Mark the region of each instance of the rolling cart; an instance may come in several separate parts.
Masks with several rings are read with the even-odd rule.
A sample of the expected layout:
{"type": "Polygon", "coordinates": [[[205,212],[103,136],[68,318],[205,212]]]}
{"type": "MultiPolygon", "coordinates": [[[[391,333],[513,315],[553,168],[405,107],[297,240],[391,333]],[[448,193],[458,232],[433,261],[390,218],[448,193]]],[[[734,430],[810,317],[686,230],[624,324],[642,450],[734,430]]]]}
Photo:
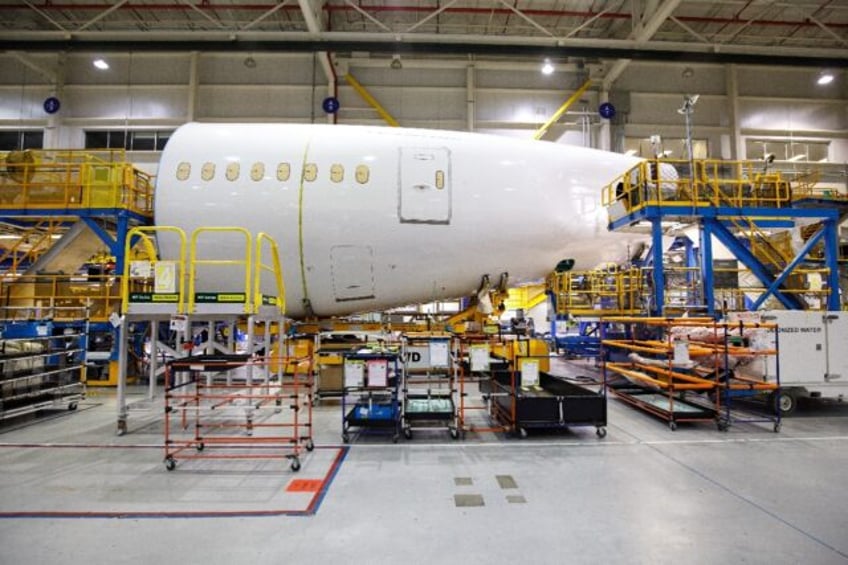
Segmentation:
{"type": "Polygon", "coordinates": [[[353,434],[382,433],[390,435],[393,442],[398,442],[401,426],[401,410],[399,396],[400,384],[403,379],[399,352],[387,350],[362,350],[344,354],[344,386],[342,398],[342,439],[344,443],[350,442],[353,434]]]}

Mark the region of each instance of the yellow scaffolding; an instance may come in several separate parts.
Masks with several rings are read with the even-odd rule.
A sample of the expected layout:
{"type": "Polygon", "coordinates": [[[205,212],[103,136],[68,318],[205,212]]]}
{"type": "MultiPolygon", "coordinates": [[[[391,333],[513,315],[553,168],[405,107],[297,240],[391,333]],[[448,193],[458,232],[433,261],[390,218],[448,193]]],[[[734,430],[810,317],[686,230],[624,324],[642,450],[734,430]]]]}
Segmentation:
{"type": "Polygon", "coordinates": [[[97,208],[122,209],[152,218],[153,208],[153,177],[128,162],[124,150],[96,151],[45,150],[26,150],[0,153],[0,215],[13,216],[20,212],[67,210],[69,215],[79,210],[97,208]]]}

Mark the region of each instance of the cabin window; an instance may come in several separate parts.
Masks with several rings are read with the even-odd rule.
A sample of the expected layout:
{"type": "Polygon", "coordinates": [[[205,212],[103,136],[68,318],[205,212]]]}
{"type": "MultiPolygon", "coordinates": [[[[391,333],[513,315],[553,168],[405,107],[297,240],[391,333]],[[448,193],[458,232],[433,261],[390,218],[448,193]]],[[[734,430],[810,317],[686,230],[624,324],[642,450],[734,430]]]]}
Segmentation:
{"type": "Polygon", "coordinates": [[[316,163],[308,163],[304,165],[303,176],[304,180],[311,182],[315,181],[317,177],[318,169],[316,163]]]}
{"type": "Polygon", "coordinates": [[[435,174],[435,185],[438,190],[444,189],[445,185],[445,175],[443,170],[437,170],[435,174]]]}
{"type": "Polygon", "coordinates": [[[259,181],[263,179],[265,170],[264,163],[259,162],[255,162],[251,167],[250,176],[253,181],[259,181]]]}
{"type": "Polygon", "coordinates": [[[370,176],[370,171],[368,165],[361,164],[356,167],[355,174],[356,181],[360,184],[364,184],[368,183],[370,176]]]}
{"type": "Polygon", "coordinates": [[[333,164],[330,169],[330,175],[331,181],[335,183],[339,183],[343,181],[344,177],[344,167],[340,164],[333,164]]]}
{"type": "Polygon", "coordinates": [[[230,181],[234,181],[238,179],[240,171],[240,166],[238,162],[232,162],[227,165],[226,170],[226,178],[230,181]]]}
{"type": "Polygon", "coordinates": [[[290,177],[291,168],[289,163],[285,162],[278,163],[276,175],[278,181],[288,181],[290,177]]]}
{"type": "Polygon", "coordinates": [[[201,172],[201,176],[202,180],[206,181],[210,181],[214,178],[215,170],[215,164],[211,162],[206,162],[202,165],[201,172]]]}
{"type": "Polygon", "coordinates": [[[177,180],[184,181],[188,179],[190,175],[191,169],[191,164],[187,162],[182,162],[178,164],[176,171],[176,176],[177,180]]]}

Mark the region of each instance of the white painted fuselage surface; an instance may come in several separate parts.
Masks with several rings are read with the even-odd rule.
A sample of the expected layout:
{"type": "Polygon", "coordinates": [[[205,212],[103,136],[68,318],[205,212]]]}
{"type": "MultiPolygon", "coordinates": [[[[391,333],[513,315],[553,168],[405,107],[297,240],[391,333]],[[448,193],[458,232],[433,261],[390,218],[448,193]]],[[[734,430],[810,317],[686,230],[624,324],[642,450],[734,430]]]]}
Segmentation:
{"type": "MultiPolygon", "coordinates": [[[[550,143],[460,132],[356,126],[293,124],[191,124],[179,128],[169,140],[160,163],[156,191],[155,224],[180,227],[188,232],[200,226],[237,226],[271,235],[280,246],[289,316],[302,317],[307,299],[315,314],[326,317],[469,295],[477,288],[484,274],[496,283],[502,273],[508,273],[511,285],[541,279],[563,259],[574,259],[577,270],[626,257],[629,237],[607,232],[607,215],[601,204],[601,188],[637,163],[638,159],[608,152],[550,143]]],[[[239,244],[224,237],[201,244],[201,256],[228,257],[239,253],[239,244]]],[[[201,278],[199,290],[230,291],[241,281],[217,273],[201,278]]],[[[163,258],[174,258],[177,252],[171,240],[160,240],[163,258]]]]}

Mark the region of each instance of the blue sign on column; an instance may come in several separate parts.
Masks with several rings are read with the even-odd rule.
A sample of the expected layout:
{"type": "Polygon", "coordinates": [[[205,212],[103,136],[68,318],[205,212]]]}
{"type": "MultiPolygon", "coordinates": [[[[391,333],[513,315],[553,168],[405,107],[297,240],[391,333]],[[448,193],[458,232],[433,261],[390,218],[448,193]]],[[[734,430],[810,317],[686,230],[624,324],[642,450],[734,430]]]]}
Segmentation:
{"type": "Polygon", "coordinates": [[[43,107],[46,113],[50,114],[54,114],[59,111],[61,105],[59,99],[56,97],[52,96],[44,100],[43,107]]]}
{"type": "Polygon", "coordinates": [[[335,114],[338,110],[340,106],[338,99],[334,97],[328,97],[323,100],[322,105],[323,110],[327,113],[331,114],[335,114]]]}
{"type": "Polygon", "coordinates": [[[598,111],[600,116],[605,119],[610,119],[614,117],[616,113],[616,109],[612,104],[608,102],[604,102],[599,106],[598,111]]]}

